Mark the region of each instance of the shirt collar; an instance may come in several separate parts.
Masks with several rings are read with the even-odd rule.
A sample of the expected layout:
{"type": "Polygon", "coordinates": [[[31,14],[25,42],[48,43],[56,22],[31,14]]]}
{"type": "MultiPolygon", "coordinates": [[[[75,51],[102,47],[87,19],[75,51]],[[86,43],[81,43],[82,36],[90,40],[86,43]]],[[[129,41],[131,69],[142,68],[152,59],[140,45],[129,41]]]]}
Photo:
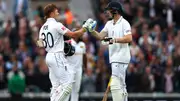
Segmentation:
{"type": "MultiPolygon", "coordinates": [[[[116,23],[116,24],[122,22],[120,21],[124,18],[121,16],[116,23]]],[[[114,19],[113,22],[114,24],[114,19]]]]}
{"type": "Polygon", "coordinates": [[[48,18],[47,21],[57,21],[53,18],[48,18]]]}

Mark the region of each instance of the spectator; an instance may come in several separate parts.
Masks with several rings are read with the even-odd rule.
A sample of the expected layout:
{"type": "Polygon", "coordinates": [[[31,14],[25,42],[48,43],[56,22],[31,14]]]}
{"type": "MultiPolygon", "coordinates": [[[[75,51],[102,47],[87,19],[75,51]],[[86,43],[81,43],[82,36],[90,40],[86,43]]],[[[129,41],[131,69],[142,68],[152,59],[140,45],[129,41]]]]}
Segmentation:
{"type": "Polygon", "coordinates": [[[17,30],[19,27],[19,19],[23,17],[23,16],[27,16],[28,4],[28,0],[15,0],[13,9],[14,15],[15,19],[14,17],[15,21],[15,23],[17,30]]]}
{"type": "Polygon", "coordinates": [[[10,45],[10,42],[9,37],[4,37],[3,44],[3,49],[4,47],[2,54],[3,52],[4,59],[5,61],[9,60],[9,55],[12,54],[12,49],[10,45]]]}
{"type": "Polygon", "coordinates": [[[160,64],[160,58],[155,55],[152,55],[152,59],[150,63],[151,70],[153,75],[154,75],[155,86],[154,91],[158,92],[162,92],[162,76],[163,68],[160,64]]]}
{"type": "Polygon", "coordinates": [[[8,87],[7,86],[6,83],[7,85],[7,83],[5,75],[4,66],[2,65],[0,65],[0,90],[2,90],[8,87]]]}
{"type": "Polygon", "coordinates": [[[72,26],[69,25],[72,25],[74,16],[73,15],[73,14],[69,8],[67,7],[65,10],[65,22],[70,29],[72,29],[72,26]]]}
{"type": "Polygon", "coordinates": [[[95,86],[96,75],[93,74],[92,68],[87,68],[87,70],[85,74],[83,75],[82,80],[82,91],[85,92],[95,92],[96,89],[95,86]]]}
{"type": "Polygon", "coordinates": [[[4,55],[0,54],[0,63],[3,67],[5,63],[3,57],[3,56],[4,55]]]}
{"type": "Polygon", "coordinates": [[[12,101],[15,100],[21,101],[22,99],[22,94],[24,93],[25,89],[25,77],[24,73],[20,70],[18,69],[17,64],[18,63],[14,63],[13,69],[12,70],[8,72],[7,76],[8,80],[8,89],[11,95],[12,101]]]}
{"type": "Polygon", "coordinates": [[[140,6],[137,8],[136,16],[133,20],[133,25],[131,26],[141,28],[142,24],[147,21],[146,20],[146,19],[143,14],[144,14],[144,8],[140,6]]]}
{"type": "Polygon", "coordinates": [[[136,66],[138,74],[139,73],[143,73],[144,69],[147,65],[148,64],[145,58],[145,56],[142,51],[139,51],[137,58],[137,65],[136,66]]]}
{"type": "Polygon", "coordinates": [[[31,58],[32,57],[27,56],[24,61],[23,64],[23,68],[26,78],[26,83],[27,87],[35,86],[36,84],[37,81],[38,83],[38,79],[36,78],[37,74],[37,71],[35,67],[31,58]]]}
{"type": "Polygon", "coordinates": [[[140,81],[137,75],[137,69],[136,69],[134,64],[130,63],[127,71],[126,81],[127,83],[127,88],[128,92],[137,92],[138,85],[138,81],[140,81]]]}
{"type": "Polygon", "coordinates": [[[149,35],[149,32],[145,32],[146,33],[142,34],[144,35],[139,38],[139,45],[145,45],[149,44],[152,45],[153,44],[153,40],[152,39],[149,35]]]}
{"type": "Polygon", "coordinates": [[[12,70],[12,69],[14,65],[14,63],[17,63],[17,67],[18,69],[22,69],[22,63],[18,60],[16,55],[14,54],[13,53],[10,57],[10,60],[5,63],[6,70],[8,71],[12,70]]]}
{"type": "Polygon", "coordinates": [[[176,21],[176,26],[174,26],[178,29],[180,29],[180,23],[179,16],[180,18],[179,12],[180,14],[180,9],[179,5],[180,5],[179,3],[176,3],[175,8],[173,11],[173,19],[175,23],[176,21]]]}
{"type": "Polygon", "coordinates": [[[96,76],[97,74],[96,79],[96,92],[103,92],[107,85],[106,86],[107,82],[108,84],[109,78],[106,77],[107,74],[105,74],[106,72],[107,67],[106,66],[103,53],[104,53],[105,49],[102,47],[100,47],[100,49],[98,53],[98,56],[96,68],[96,76]]]}
{"type": "Polygon", "coordinates": [[[147,66],[145,70],[145,72],[147,75],[150,82],[150,92],[153,92],[155,87],[155,83],[154,76],[151,71],[151,67],[149,66],[147,66]]]}
{"type": "Polygon", "coordinates": [[[40,58],[38,62],[38,66],[37,64],[38,69],[36,77],[37,81],[37,85],[40,89],[41,90],[44,92],[49,92],[50,91],[49,87],[50,89],[51,85],[49,78],[49,74],[48,67],[46,65],[44,58],[40,58]],[[42,82],[46,82],[47,83],[42,83],[42,82]]]}
{"type": "Polygon", "coordinates": [[[139,88],[140,92],[149,93],[151,91],[150,88],[151,83],[149,79],[149,76],[144,72],[142,76],[141,77],[141,81],[139,81],[143,83],[140,83],[140,90],[139,88]]]}
{"type": "Polygon", "coordinates": [[[172,69],[173,69],[172,66],[172,62],[171,58],[168,58],[165,71],[163,81],[164,86],[163,84],[164,90],[164,92],[167,93],[172,93],[175,89],[175,79],[176,79],[172,69]]]}
{"type": "Polygon", "coordinates": [[[26,42],[20,41],[19,44],[19,46],[17,50],[16,49],[16,53],[18,57],[18,58],[22,63],[23,61],[23,59],[24,61],[26,57],[30,55],[30,52],[29,54],[28,49],[25,43],[26,42]]]}

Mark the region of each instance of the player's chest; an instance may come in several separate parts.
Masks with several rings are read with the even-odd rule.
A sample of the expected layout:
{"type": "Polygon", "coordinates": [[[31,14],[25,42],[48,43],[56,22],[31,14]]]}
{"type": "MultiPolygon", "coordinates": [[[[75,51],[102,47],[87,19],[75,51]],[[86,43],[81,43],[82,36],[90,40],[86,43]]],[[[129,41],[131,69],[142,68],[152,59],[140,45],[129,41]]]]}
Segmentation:
{"type": "Polygon", "coordinates": [[[84,54],[83,53],[84,47],[82,45],[78,45],[76,46],[77,52],[78,53],[84,54]]]}
{"type": "Polygon", "coordinates": [[[123,37],[123,28],[122,23],[120,23],[113,25],[114,24],[110,24],[108,28],[108,36],[111,37],[123,37]]]}
{"type": "Polygon", "coordinates": [[[73,44],[73,45],[75,48],[75,53],[78,54],[83,54],[84,46],[79,44],[73,44]]]}

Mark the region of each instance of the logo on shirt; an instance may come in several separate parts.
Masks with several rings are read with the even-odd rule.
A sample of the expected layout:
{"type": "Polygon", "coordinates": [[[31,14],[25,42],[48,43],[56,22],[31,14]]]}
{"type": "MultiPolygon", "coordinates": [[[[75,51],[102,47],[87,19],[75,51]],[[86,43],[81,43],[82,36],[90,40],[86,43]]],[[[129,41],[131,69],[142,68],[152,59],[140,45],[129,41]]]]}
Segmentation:
{"type": "Polygon", "coordinates": [[[80,48],[83,48],[83,46],[80,46],[80,48]]]}
{"type": "Polygon", "coordinates": [[[67,29],[63,26],[61,29],[62,29],[63,31],[67,29]]]}

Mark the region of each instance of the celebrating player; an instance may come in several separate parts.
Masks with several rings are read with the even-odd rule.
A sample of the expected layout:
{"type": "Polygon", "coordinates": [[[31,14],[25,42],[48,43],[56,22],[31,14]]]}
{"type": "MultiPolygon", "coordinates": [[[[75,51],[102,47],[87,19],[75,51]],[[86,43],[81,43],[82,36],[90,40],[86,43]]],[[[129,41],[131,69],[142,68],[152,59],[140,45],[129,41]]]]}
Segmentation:
{"type": "Polygon", "coordinates": [[[53,101],[64,101],[71,92],[72,88],[72,84],[74,81],[74,76],[73,71],[67,61],[64,54],[64,42],[63,35],[74,38],[82,36],[82,35],[86,30],[87,27],[93,26],[93,22],[92,19],[88,19],[81,29],[80,29],[77,31],[73,32],[66,28],[62,23],[58,22],[55,20],[59,15],[57,7],[53,4],[48,4],[44,9],[44,13],[46,20],[46,21],[42,27],[41,28],[39,34],[39,38],[37,42],[37,45],[40,47],[44,47],[47,52],[48,52],[46,55],[46,63],[49,69],[49,76],[52,86],[50,100],[53,101]]]}
{"type": "Polygon", "coordinates": [[[78,101],[79,96],[79,92],[80,88],[82,75],[83,67],[86,69],[87,68],[86,53],[86,47],[84,42],[80,40],[82,39],[78,38],[73,38],[75,39],[71,39],[70,42],[75,48],[75,50],[76,50],[74,55],[72,56],[67,57],[67,59],[71,66],[73,66],[75,73],[75,83],[73,83],[71,97],[71,101],[78,101]]]}
{"type": "Polygon", "coordinates": [[[128,21],[123,18],[122,14],[123,12],[121,4],[118,2],[110,2],[107,6],[106,10],[110,18],[112,18],[112,20],[108,21],[102,31],[99,33],[96,31],[89,29],[89,30],[97,39],[102,40],[107,43],[109,44],[109,58],[111,65],[112,69],[111,82],[108,87],[107,92],[109,88],[110,89],[112,94],[113,101],[123,101],[127,100],[127,93],[125,80],[126,70],[130,61],[130,52],[128,44],[129,43],[132,41],[131,28],[131,27],[128,21]]]}

